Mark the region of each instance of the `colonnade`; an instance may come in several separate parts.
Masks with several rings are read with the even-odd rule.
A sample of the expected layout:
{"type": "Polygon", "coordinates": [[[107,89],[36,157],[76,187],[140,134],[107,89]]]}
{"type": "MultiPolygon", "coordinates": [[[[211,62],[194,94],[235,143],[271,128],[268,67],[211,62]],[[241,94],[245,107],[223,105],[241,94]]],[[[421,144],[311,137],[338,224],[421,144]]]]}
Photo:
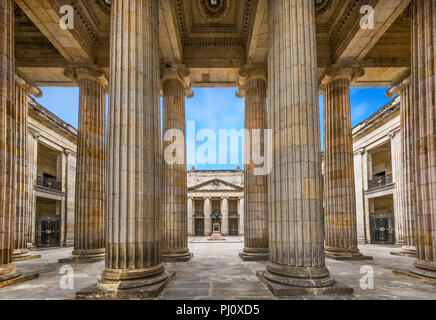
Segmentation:
{"type": "MultiPolygon", "coordinates": [[[[95,288],[78,293],[78,297],[141,297],[158,295],[175,275],[164,267],[163,260],[187,259],[191,256],[187,247],[188,222],[185,162],[169,164],[163,157],[159,100],[161,88],[164,101],[164,129],[174,128],[184,132],[184,97],[191,95],[188,71],[177,65],[166,66],[162,72],[159,56],[158,21],[158,0],[112,0],[108,136],[106,144],[104,105],[106,85],[99,70],[93,66],[76,66],[67,73],[77,80],[80,90],[80,104],[74,260],[105,259],[105,268],[95,288]]],[[[349,89],[351,82],[362,73],[358,66],[333,66],[327,71],[323,87],[326,99],[325,141],[326,147],[326,166],[324,180],[326,202],[325,217],[326,240],[323,231],[323,190],[318,99],[319,94],[314,1],[290,0],[269,1],[269,55],[267,71],[259,72],[251,65],[245,73],[246,127],[252,129],[272,129],[272,155],[270,175],[255,177],[249,164],[246,176],[244,223],[246,245],[240,257],[253,256],[270,259],[266,270],[258,273],[259,277],[275,295],[311,293],[349,293],[351,289],[337,284],[325,264],[325,255],[360,258],[357,242],[349,89]],[[268,91],[268,118],[265,110],[268,91]]],[[[436,193],[434,178],[436,134],[431,123],[436,109],[435,53],[436,40],[434,24],[436,17],[436,0],[413,0],[413,23],[411,84],[410,99],[404,99],[402,108],[408,127],[403,143],[412,145],[403,158],[407,172],[407,203],[411,208],[405,219],[407,247],[416,247],[417,257],[413,273],[429,277],[436,277],[436,214],[433,210],[436,193]]],[[[3,0],[0,5],[0,84],[0,220],[0,282],[20,276],[11,262],[15,242],[18,250],[25,250],[20,229],[24,210],[14,208],[16,200],[26,196],[16,176],[21,167],[15,165],[22,155],[14,143],[19,131],[17,124],[24,118],[17,114],[16,106],[21,106],[15,94],[14,33],[14,1],[3,0]],[[14,227],[18,236],[14,242],[14,227]]],[[[204,200],[205,234],[212,233],[212,210],[211,199],[204,200]]],[[[228,199],[222,198],[221,208],[223,233],[228,233],[228,199]]]]}
{"type": "Polygon", "coordinates": [[[220,205],[219,209],[217,208],[221,216],[220,218],[221,222],[221,233],[226,236],[230,234],[230,219],[235,217],[231,214],[236,214],[238,221],[238,234],[240,235],[244,234],[244,212],[245,214],[244,205],[245,207],[244,197],[231,197],[223,196],[219,197],[207,196],[193,196],[188,198],[188,235],[196,235],[195,229],[196,219],[203,219],[203,236],[210,236],[212,233],[214,211],[212,207],[212,201],[219,201],[220,205]],[[237,212],[230,212],[230,201],[235,200],[237,201],[237,212]],[[197,201],[203,203],[202,212],[196,212],[195,209],[197,201]]]}

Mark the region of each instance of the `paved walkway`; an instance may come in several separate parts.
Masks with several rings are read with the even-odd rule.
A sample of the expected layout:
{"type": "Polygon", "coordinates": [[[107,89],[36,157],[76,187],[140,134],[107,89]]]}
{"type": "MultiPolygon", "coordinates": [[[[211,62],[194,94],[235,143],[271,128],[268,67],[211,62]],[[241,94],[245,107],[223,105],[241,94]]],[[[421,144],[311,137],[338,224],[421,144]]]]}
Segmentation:
{"type": "MultiPolygon", "coordinates": [[[[193,259],[186,263],[167,264],[168,269],[176,271],[176,278],[158,299],[216,299],[220,300],[237,299],[275,299],[256,277],[255,271],[264,269],[266,262],[244,262],[239,258],[238,254],[243,248],[242,238],[229,238],[227,242],[215,243],[209,243],[197,238],[191,238],[189,246],[194,255],[193,259]]],[[[393,274],[391,269],[407,269],[415,259],[405,257],[393,256],[388,253],[396,248],[368,245],[360,247],[363,253],[374,257],[374,261],[355,261],[351,262],[337,261],[328,259],[327,264],[331,272],[338,281],[354,288],[354,296],[329,296],[305,297],[303,299],[431,299],[436,300],[436,285],[393,274]],[[360,284],[363,274],[359,274],[363,266],[365,270],[374,270],[374,288],[365,290],[361,288],[360,284]]],[[[19,285],[0,289],[0,299],[74,299],[75,292],[95,283],[104,266],[104,262],[71,266],[58,264],[58,259],[68,257],[72,250],[71,247],[40,252],[42,259],[17,263],[17,268],[25,272],[37,270],[41,273],[39,278],[19,285]],[[69,284],[74,285],[74,289],[69,289],[67,279],[63,274],[74,271],[74,279],[69,284]]]]}

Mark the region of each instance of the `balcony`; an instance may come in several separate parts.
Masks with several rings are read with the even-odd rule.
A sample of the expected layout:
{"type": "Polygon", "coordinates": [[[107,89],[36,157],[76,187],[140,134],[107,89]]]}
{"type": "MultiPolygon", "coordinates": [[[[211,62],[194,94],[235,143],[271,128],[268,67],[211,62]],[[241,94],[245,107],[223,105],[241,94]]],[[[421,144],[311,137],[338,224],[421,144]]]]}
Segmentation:
{"type": "Polygon", "coordinates": [[[37,176],[37,186],[54,191],[62,192],[62,183],[53,179],[37,176]]]}
{"type": "Polygon", "coordinates": [[[391,173],[390,175],[380,176],[368,181],[368,190],[371,190],[379,188],[385,186],[393,184],[393,178],[391,173]]]}

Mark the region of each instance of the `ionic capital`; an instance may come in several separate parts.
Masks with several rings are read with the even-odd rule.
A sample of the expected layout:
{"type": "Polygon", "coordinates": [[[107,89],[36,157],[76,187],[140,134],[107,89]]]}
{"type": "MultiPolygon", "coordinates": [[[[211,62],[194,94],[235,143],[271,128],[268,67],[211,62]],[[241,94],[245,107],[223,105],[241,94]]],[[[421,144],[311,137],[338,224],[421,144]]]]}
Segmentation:
{"type": "Polygon", "coordinates": [[[393,82],[391,87],[386,91],[386,96],[390,97],[390,98],[394,96],[396,94],[401,94],[401,92],[405,89],[410,86],[411,82],[411,79],[410,70],[404,74],[397,79],[393,82]]]}
{"type": "Polygon", "coordinates": [[[325,71],[324,76],[321,81],[320,89],[320,93],[325,93],[326,87],[332,82],[339,79],[343,79],[347,80],[351,82],[365,75],[364,69],[358,66],[346,67],[332,66],[325,71]]]}
{"type": "Polygon", "coordinates": [[[184,65],[180,64],[176,64],[174,65],[166,65],[162,68],[161,73],[161,81],[163,86],[164,82],[171,79],[179,81],[183,86],[185,90],[185,94],[187,98],[193,98],[194,94],[191,83],[191,70],[184,65]]]}
{"type": "Polygon", "coordinates": [[[38,139],[40,138],[40,134],[37,132],[32,132],[33,138],[37,140],[38,139]]]}
{"type": "Polygon", "coordinates": [[[37,86],[34,82],[25,77],[22,73],[17,70],[15,75],[15,79],[16,85],[21,87],[29,94],[31,94],[37,98],[39,98],[43,96],[42,92],[37,86]]]}
{"type": "Polygon", "coordinates": [[[78,65],[76,66],[72,66],[66,67],[64,71],[64,75],[69,78],[77,84],[82,80],[87,79],[96,82],[102,86],[107,92],[108,86],[108,80],[104,72],[100,67],[93,65],[78,65]]]}
{"type": "Polygon", "coordinates": [[[259,79],[264,81],[267,82],[267,72],[265,67],[264,66],[248,65],[241,68],[238,75],[239,77],[238,85],[238,89],[236,95],[239,99],[245,97],[246,91],[246,85],[249,80],[255,80],[259,79]]]}

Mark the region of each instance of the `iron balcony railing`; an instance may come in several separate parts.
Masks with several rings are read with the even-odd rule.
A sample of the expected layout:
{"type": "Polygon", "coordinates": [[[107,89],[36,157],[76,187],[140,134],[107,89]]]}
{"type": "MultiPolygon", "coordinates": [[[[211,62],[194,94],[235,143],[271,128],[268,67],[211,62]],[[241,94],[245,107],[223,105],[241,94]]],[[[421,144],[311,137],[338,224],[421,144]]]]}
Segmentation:
{"type": "Polygon", "coordinates": [[[368,188],[369,190],[379,188],[384,186],[389,185],[393,183],[393,179],[392,174],[389,175],[381,176],[368,181],[368,188]]]}
{"type": "Polygon", "coordinates": [[[57,191],[62,191],[62,186],[61,182],[57,181],[53,179],[37,176],[37,186],[38,186],[52,190],[57,191]]]}

